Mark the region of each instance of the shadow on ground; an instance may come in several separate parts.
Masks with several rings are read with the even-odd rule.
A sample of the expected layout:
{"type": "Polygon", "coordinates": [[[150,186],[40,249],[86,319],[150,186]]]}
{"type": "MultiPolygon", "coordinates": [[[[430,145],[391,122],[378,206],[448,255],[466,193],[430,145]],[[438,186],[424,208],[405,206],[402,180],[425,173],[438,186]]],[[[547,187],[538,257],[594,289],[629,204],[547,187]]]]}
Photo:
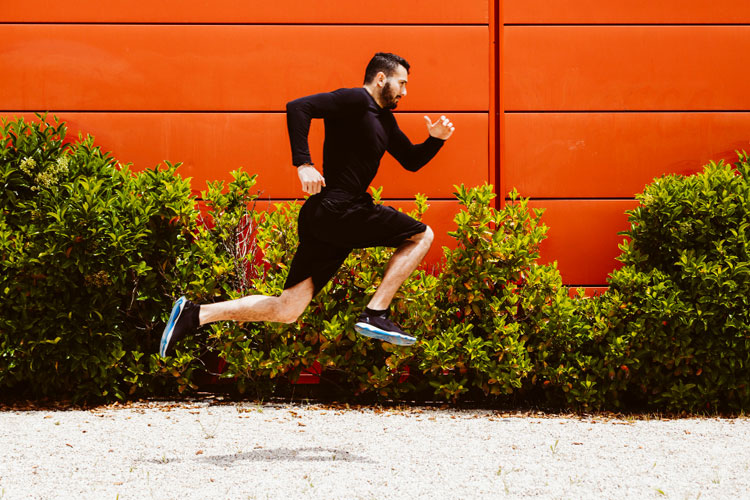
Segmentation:
{"type": "Polygon", "coordinates": [[[376,463],[365,457],[355,455],[345,450],[319,447],[305,447],[296,449],[288,448],[262,449],[232,454],[208,456],[200,456],[190,459],[172,458],[148,459],[143,461],[149,463],[162,465],[193,461],[223,466],[232,465],[237,462],[244,461],[267,461],[271,462],[278,461],[320,462],[333,461],[372,463],[376,463]]]}

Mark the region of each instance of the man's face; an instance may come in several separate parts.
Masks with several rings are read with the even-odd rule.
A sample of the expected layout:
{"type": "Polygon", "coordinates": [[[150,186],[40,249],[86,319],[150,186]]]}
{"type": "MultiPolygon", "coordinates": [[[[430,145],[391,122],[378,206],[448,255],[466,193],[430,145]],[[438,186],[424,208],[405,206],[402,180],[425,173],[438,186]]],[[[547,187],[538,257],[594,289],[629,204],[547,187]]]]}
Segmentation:
{"type": "Polygon", "coordinates": [[[386,78],[385,83],[382,89],[380,99],[383,104],[383,108],[391,110],[396,108],[400,99],[407,94],[406,86],[408,82],[408,74],[406,70],[403,66],[399,65],[392,75],[386,78]]]}

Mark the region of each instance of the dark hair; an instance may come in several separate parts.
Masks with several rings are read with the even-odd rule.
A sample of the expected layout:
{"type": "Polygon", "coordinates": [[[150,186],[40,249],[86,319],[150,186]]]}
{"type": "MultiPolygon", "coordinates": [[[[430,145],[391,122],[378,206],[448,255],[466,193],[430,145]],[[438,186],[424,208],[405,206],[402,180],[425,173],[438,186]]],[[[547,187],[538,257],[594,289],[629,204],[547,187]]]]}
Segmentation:
{"type": "Polygon", "coordinates": [[[370,83],[381,70],[389,78],[397,69],[399,65],[403,66],[409,73],[410,65],[403,57],[390,53],[377,52],[373,57],[368,64],[366,68],[364,82],[366,84],[370,83]]]}

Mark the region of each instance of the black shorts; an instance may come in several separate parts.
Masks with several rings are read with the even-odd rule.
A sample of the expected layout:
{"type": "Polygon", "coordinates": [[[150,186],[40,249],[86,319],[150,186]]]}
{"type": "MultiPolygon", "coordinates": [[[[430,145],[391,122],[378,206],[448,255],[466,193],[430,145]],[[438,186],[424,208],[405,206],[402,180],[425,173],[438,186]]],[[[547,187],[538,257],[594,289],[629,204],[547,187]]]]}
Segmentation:
{"type": "Polygon", "coordinates": [[[367,193],[356,195],[335,191],[327,191],[309,197],[301,208],[298,219],[299,245],[292,261],[284,288],[288,289],[312,276],[315,296],[336,273],[351,251],[356,248],[365,248],[378,246],[397,247],[411,236],[424,232],[428,226],[391,207],[373,203],[372,197],[367,193]]]}

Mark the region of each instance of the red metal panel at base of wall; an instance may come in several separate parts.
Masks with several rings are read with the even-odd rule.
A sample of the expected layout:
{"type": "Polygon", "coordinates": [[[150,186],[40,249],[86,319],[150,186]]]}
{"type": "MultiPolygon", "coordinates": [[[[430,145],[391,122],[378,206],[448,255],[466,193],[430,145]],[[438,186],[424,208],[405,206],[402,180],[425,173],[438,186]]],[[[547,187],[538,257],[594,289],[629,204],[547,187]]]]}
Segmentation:
{"type": "Polygon", "coordinates": [[[736,150],[750,150],[750,112],[669,113],[512,113],[505,116],[505,152],[503,174],[504,188],[516,187],[522,196],[552,198],[577,197],[633,197],[656,177],[667,173],[690,174],[700,171],[709,160],[737,161],[736,150]]]}
{"type": "Polygon", "coordinates": [[[569,296],[573,298],[578,297],[579,291],[583,291],[583,296],[587,298],[593,297],[600,296],[607,292],[608,287],[569,287],[569,296]]]}
{"type": "Polygon", "coordinates": [[[542,222],[549,227],[548,238],[542,242],[540,262],[557,261],[564,283],[570,285],[605,285],[608,274],[621,265],[615,259],[620,253],[618,246],[625,238],[617,233],[629,228],[625,211],[634,208],[638,203],[634,200],[548,200],[540,201],[530,200],[529,208],[546,208],[545,212],[542,216],[542,222]]]}

